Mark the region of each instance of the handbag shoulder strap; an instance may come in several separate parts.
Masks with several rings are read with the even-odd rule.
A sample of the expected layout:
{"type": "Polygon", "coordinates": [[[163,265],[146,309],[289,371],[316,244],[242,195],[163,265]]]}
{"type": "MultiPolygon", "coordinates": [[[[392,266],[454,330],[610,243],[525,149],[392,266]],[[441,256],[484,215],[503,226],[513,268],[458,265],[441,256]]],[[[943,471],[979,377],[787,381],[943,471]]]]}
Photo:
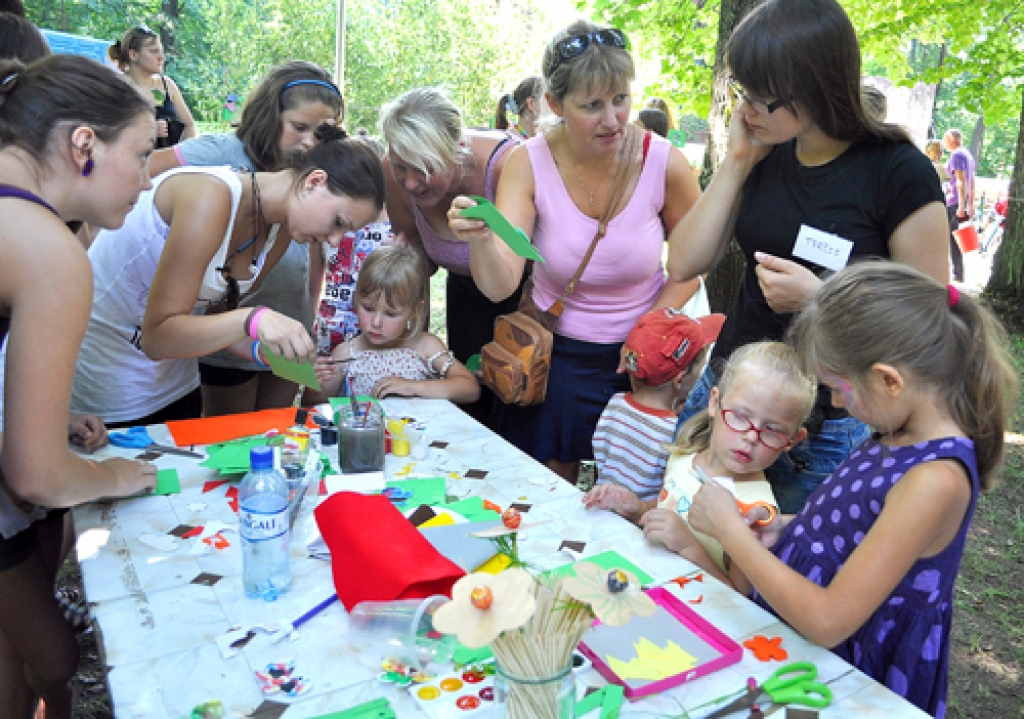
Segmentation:
{"type": "Polygon", "coordinates": [[[613,188],[607,207],[598,222],[598,229],[588,249],[575,273],[558,300],[547,311],[559,317],[564,310],[564,301],[567,296],[572,293],[590,261],[596,249],[597,244],[606,234],[608,225],[615,210],[624,196],[634,162],[637,148],[636,135],[631,126],[627,126],[620,158],[613,181],[613,188]]]}

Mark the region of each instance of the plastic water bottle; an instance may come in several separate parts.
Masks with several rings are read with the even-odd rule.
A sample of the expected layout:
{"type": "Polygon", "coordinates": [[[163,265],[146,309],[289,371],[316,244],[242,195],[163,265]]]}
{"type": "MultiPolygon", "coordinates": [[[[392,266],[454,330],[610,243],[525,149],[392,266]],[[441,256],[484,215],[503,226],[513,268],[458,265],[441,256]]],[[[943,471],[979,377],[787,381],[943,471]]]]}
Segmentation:
{"type": "Polygon", "coordinates": [[[289,562],[289,505],[287,484],[282,474],[274,469],[274,452],[271,447],[261,446],[251,448],[251,470],[243,479],[239,488],[239,526],[243,555],[243,585],[246,596],[272,601],[292,586],[289,562]]]}

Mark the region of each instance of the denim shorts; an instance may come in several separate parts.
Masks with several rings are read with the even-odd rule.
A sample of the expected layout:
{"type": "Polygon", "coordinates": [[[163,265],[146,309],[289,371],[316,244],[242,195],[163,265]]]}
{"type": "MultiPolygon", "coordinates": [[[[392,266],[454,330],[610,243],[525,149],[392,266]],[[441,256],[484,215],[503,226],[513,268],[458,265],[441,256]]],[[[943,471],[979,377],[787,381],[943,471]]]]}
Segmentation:
{"type": "MultiPolygon", "coordinates": [[[[774,464],[765,469],[765,474],[771,485],[780,510],[783,514],[795,514],[801,509],[810,493],[828,477],[844,461],[854,448],[869,438],[870,430],[867,425],[851,416],[825,420],[819,433],[806,439],[788,451],[781,454],[774,464]]],[[[707,408],[711,390],[718,380],[707,366],[689,394],[680,415],[677,427],[701,410],[707,408]]]]}

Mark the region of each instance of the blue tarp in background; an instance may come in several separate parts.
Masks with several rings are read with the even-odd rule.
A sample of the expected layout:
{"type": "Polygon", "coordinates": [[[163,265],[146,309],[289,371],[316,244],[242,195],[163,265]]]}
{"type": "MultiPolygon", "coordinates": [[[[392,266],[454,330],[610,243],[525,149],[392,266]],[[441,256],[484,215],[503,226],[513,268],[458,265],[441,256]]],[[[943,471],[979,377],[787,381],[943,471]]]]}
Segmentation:
{"type": "Polygon", "coordinates": [[[71,54],[85,56],[105,64],[110,64],[106,52],[110,42],[89,37],[74,35],[57,31],[43,29],[42,32],[54,53],[59,54],[71,54]]]}

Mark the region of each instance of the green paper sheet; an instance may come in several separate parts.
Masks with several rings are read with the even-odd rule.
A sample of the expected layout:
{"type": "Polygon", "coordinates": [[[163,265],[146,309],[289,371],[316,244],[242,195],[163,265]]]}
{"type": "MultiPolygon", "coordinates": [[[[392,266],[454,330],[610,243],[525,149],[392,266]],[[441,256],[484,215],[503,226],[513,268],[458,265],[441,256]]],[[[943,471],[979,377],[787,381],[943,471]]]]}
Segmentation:
{"type": "Polygon", "coordinates": [[[314,719],[395,719],[396,716],[387,698],[382,697],[377,699],[364,703],[343,711],[326,714],[315,717],[314,719]]]}
{"type": "Polygon", "coordinates": [[[600,719],[618,719],[624,699],[624,687],[616,684],[610,684],[605,687],[600,719]]]}
{"type": "Polygon", "coordinates": [[[486,198],[478,196],[469,196],[478,203],[476,206],[463,209],[460,214],[467,219],[476,219],[484,221],[492,231],[505,241],[516,254],[527,259],[544,262],[543,258],[531,242],[528,236],[520,229],[512,226],[500,211],[486,198]]]}
{"type": "MultiPolygon", "coordinates": [[[[208,456],[201,464],[201,466],[214,469],[221,475],[234,475],[247,473],[250,469],[250,450],[254,447],[268,444],[268,438],[260,436],[247,438],[210,446],[207,448],[208,456]]],[[[320,458],[324,468],[322,475],[329,473],[331,466],[331,461],[328,455],[320,451],[320,458]]]]}
{"type": "Polygon", "coordinates": [[[385,486],[412,492],[412,496],[404,501],[404,506],[414,508],[424,504],[431,506],[442,505],[445,499],[446,480],[442,476],[433,478],[396,480],[388,481],[385,486]]]}
{"type": "Polygon", "coordinates": [[[469,648],[459,643],[452,657],[453,663],[458,665],[473,664],[477,664],[489,660],[494,656],[489,646],[477,648],[469,648]]]}
{"type": "Polygon", "coordinates": [[[482,497],[470,497],[465,499],[434,505],[454,512],[466,518],[468,522],[478,522],[496,520],[500,519],[500,513],[484,508],[482,497]]]}
{"type": "Polygon", "coordinates": [[[298,361],[286,359],[282,356],[275,355],[268,350],[264,351],[273,374],[317,391],[321,391],[321,386],[316,376],[314,365],[307,361],[298,361]]]}
{"type": "Polygon", "coordinates": [[[162,469],[158,470],[156,487],[153,494],[161,496],[175,494],[180,494],[181,488],[178,472],[174,467],[167,469],[162,469]]]}
{"type": "MultiPolygon", "coordinates": [[[[635,574],[642,585],[647,585],[654,582],[654,578],[642,569],[612,549],[580,560],[596,564],[602,568],[609,570],[617,568],[624,569],[635,574]]],[[[576,573],[572,568],[575,563],[570,563],[548,571],[545,576],[551,579],[576,573]]]]}

